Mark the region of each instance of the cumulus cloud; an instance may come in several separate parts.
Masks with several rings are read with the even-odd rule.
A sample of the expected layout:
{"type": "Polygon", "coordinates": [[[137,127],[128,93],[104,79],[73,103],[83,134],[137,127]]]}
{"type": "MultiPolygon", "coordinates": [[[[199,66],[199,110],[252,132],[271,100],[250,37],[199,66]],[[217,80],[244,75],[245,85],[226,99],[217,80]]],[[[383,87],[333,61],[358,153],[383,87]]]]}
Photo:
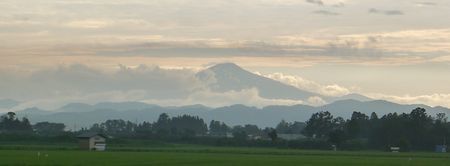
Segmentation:
{"type": "MultiPolygon", "coordinates": [[[[53,109],[72,102],[77,102],[93,104],[106,101],[116,102],[131,101],[138,101],[167,106],[175,106],[195,104],[200,104],[215,107],[238,104],[261,107],[269,105],[283,105],[304,104],[316,106],[326,104],[321,97],[313,96],[304,101],[300,100],[268,99],[261,97],[257,89],[253,88],[236,91],[215,92],[209,89],[209,84],[215,81],[214,75],[205,78],[201,81],[197,79],[195,70],[187,69],[168,69],[157,66],[149,66],[143,65],[132,67],[120,65],[116,70],[108,72],[79,64],[60,66],[56,68],[36,71],[29,74],[8,73],[0,72],[2,80],[0,87],[0,98],[11,98],[24,101],[12,109],[17,110],[36,106],[47,109],[53,109]]],[[[314,92],[324,96],[335,97],[346,95],[354,92],[354,88],[347,88],[336,84],[324,85],[298,76],[288,75],[282,73],[264,74],[264,76],[307,91],[314,92]]],[[[450,94],[437,94],[413,96],[409,95],[399,96],[376,93],[378,94],[363,94],[369,97],[407,104],[414,104],[421,103],[433,106],[439,105],[449,107],[450,94]]]]}
{"type": "Polygon", "coordinates": [[[116,90],[137,90],[141,89],[151,91],[153,96],[166,97],[183,96],[190,91],[201,86],[198,80],[193,76],[193,72],[189,70],[173,70],[163,69],[157,66],[149,66],[143,65],[133,68],[120,65],[118,70],[112,73],[105,73],[99,70],[93,69],[84,65],[76,64],[77,65],[63,66],[59,66],[58,68],[39,71],[32,74],[30,78],[33,82],[48,86],[43,90],[57,93],[61,93],[65,92],[69,89],[73,91],[82,92],[90,92],[116,90]]]}
{"type": "MultiPolygon", "coordinates": [[[[132,68],[124,66],[120,66],[116,71],[109,73],[79,64],[65,66],[60,66],[56,68],[41,70],[34,72],[29,75],[17,76],[17,73],[2,74],[2,78],[5,78],[0,87],[1,94],[0,98],[11,98],[23,100],[29,100],[45,98],[67,98],[83,96],[86,97],[93,94],[98,95],[99,100],[110,97],[125,96],[131,96],[123,94],[130,94],[144,98],[158,98],[162,99],[169,98],[180,98],[185,97],[194,91],[204,88],[204,84],[194,76],[195,72],[187,69],[163,69],[157,66],[147,66],[143,65],[132,68]],[[107,95],[109,94],[118,94],[116,95],[107,95]]],[[[133,96],[131,99],[137,99],[133,96]]],[[[115,98],[109,98],[110,101],[115,98]]]]}
{"type": "Polygon", "coordinates": [[[209,91],[201,91],[191,94],[187,99],[182,102],[186,104],[202,103],[206,103],[209,105],[217,107],[238,104],[248,105],[253,106],[262,107],[270,105],[286,105],[305,104],[309,104],[308,102],[304,102],[300,100],[296,100],[274,99],[267,99],[260,97],[258,90],[254,88],[249,89],[245,89],[238,91],[217,92],[209,91]]]}
{"type": "MultiPolygon", "coordinates": [[[[286,75],[282,73],[275,73],[271,74],[267,74],[263,75],[263,76],[291,85],[300,89],[320,94],[326,96],[334,96],[334,97],[346,95],[351,93],[351,90],[347,88],[340,86],[336,84],[328,85],[322,85],[313,81],[305,79],[299,76],[287,75],[286,75]]],[[[311,100],[321,103],[319,99],[317,98],[312,98],[311,100]]]]}
{"type": "Polygon", "coordinates": [[[312,96],[314,97],[310,97],[307,99],[307,103],[310,105],[315,106],[321,106],[327,104],[327,102],[322,99],[323,98],[316,96],[312,96]]]}
{"type": "Polygon", "coordinates": [[[153,97],[149,96],[150,91],[140,90],[118,91],[113,91],[99,92],[80,94],[70,94],[62,96],[58,96],[28,100],[13,108],[15,110],[20,110],[32,107],[38,107],[43,109],[52,110],[56,109],[69,103],[81,103],[94,104],[107,101],[110,102],[117,102],[136,101],[165,106],[180,106],[200,104],[212,107],[219,107],[240,104],[249,106],[262,107],[270,105],[293,105],[298,104],[317,105],[321,105],[325,102],[319,97],[309,98],[308,101],[281,99],[268,99],[260,97],[257,89],[253,88],[251,89],[245,89],[238,91],[214,92],[207,89],[198,90],[191,93],[184,97],[164,98],[153,97]]]}
{"type": "Polygon", "coordinates": [[[148,96],[149,92],[142,90],[129,90],[127,91],[106,91],[102,92],[82,93],[67,93],[63,95],[44,96],[37,98],[31,98],[27,100],[12,108],[12,110],[22,110],[28,108],[37,107],[43,109],[49,110],[53,110],[61,107],[69,103],[78,103],[95,104],[106,101],[111,102],[118,102],[137,101],[141,101],[149,98],[148,96]]]}
{"type": "Polygon", "coordinates": [[[427,95],[416,95],[418,96],[410,95],[404,95],[400,96],[396,95],[391,95],[376,93],[374,94],[368,94],[368,96],[373,98],[376,99],[381,99],[399,103],[408,104],[424,104],[432,106],[439,106],[450,107],[450,102],[449,104],[450,98],[450,94],[444,94],[438,93],[427,95]]]}
{"type": "Polygon", "coordinates": [[[153,66],[141,65],[133,67],[119,65],[117,69],[113,71],[105,71],[80,64],[74,64],[72,65],[62,65],[55,68],[40,70],[27,74],[20,75],[16,73],[0,74],[2,81],[0,85],[0,98],[10,98],[22,100],[21,104],[12,109],[18,110],[36,106],[47,109],[55,109],[68,103],[77,102],[92,104],[107,101],[113,102],[134,101],[139,101],[168,106],[172,105],[175,106],[197,104],[201,104],[214,107],[238,104],[242,104],[261,107],[269,105],[317,104],[321,100],[315,99],[310,101],[275,99],[266,99],[260,96],[258,90],[254,88],[235,91],[215,92],[209,89],[209,84],[215,81],[214,75],[206,76],[200,80],[196,77],[196,70],[190,69],[170,69],[153,66]]]}

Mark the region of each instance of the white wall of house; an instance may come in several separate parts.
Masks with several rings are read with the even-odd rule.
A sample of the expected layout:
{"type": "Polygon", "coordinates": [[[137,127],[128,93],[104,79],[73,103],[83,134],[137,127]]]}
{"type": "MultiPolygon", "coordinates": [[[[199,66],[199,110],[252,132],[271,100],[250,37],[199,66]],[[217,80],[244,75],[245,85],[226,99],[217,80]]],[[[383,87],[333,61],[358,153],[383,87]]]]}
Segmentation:
{"type": "Polygon", "coordinates": [[[94,149],[94,148],[98,150],[105,150],[106,142],[105,138],[104,138],[100,136],[94,136],[89,139],[89,145],[90,149],[94,149]],[[102,147],[103,145],[103,149],[102,147]]]}

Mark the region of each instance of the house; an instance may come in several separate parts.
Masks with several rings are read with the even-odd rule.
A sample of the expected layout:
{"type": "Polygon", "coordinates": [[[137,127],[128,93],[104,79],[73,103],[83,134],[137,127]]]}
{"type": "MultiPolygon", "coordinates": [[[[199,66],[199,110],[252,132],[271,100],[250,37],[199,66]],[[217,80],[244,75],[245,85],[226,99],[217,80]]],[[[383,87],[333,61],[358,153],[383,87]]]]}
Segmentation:
{"type": "Polygon", "coordinates": [[[391,152],[396,153],[400,152],[400,147],[390,147],[391,152]]]}
{"type": "Polygon", "coordinates": [[[94,132],[89,132],[78,135],[77,137],[79,140],[79,145],[80,149],[89,150],[103,151],[106,150],[106,135],[94,132]]]}
{"type": "Polygon", "coordinates": [[[436,145],[435,150],[435,152],[442,153],[446,153],[447,151],[447,146],[445,145],[436,145]]]}

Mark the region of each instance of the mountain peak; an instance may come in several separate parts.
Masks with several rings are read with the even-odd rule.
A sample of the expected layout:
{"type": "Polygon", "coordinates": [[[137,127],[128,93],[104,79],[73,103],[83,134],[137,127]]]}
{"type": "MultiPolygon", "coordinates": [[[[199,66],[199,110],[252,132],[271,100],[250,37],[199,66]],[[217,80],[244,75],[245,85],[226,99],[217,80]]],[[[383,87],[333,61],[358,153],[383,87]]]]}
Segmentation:
{"type": "Polygon", "coordinates": [[[245,70],[241,68],[241,67],[234,63],[219,63],[221,64],[217,64],[209,68],[210,69],[215,71],[220,70],[235,70],[233,71],[240,70],[245,70]]]}
{"type": "Polygon", "coordinates": [[[268,78],[258,75],[244,69],[237,65],[233,63],[221,63],[215,65],[211,67],[206,70],[197,73],[197,77],[202,80],[206,80],[212,76],[214,77],[214,82],[209,85],[211,89],[216,92],[243,91],[242,90],[256,89],[259,96],[260,97],[268,99],[279,99],[306,100],[312,96],[320,96],[320,95],[299,89],[293,86],[268,78]]]}

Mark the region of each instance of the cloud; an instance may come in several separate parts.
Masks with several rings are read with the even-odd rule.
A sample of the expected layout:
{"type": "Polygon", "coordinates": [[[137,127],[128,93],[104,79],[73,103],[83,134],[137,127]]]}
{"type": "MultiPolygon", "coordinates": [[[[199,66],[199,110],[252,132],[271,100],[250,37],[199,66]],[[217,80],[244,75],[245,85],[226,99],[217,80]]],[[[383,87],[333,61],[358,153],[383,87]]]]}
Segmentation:
{"type": "Polygon", "coordinates": [[[317,11],[314,11],[311,13],[323,15],[333,16],[340,15],[339,13],[325,10],[315,10],[317,11]]]}
{"type": "MultiPolygon", "coordinates": [[[[304,90],[320,94],[326,96],[334,96],[334,97],[346,95],[351,93],[351,90],[347,88],[340,86],[336,84],[326,85],[322,85],[313,81],[305,79],[299,76],[287,75],[286,75],[282,73],[275,73],[271,74],[268,74],[262,75],[268,78],[276,80],[298,88],[304,90]]],[[[316,101],[320,101],[316,98],[312,98],[316,101]]]]}
{"type": "Polygon", "coordinates": [[[337,3],[332,5],[332,7],[339,8],[340,8],[345,6],[345,3],[343,2],[339,2],[337,3]]]}
{"type": "Polygon", "coordinates": [[[238,91],[229,91],[221,93],[211,91],[206,89],[192,92],[192,93],[184,97],[174,98],[165,98],[149,97],[148,95],[151,91],[140,90],[118,91],[111,91],[80,94],[75,94],[53,97],[42,98],[29,100],[13,108],[15,110],[22,110],[27,108],[36,107],[49,110],[57,109],[69,103],[80,103],[95,104],[101,102],[120,102],[135,101],[144,102],[150,104],[155,104],[163,106],[180,106],[200,104],[211,107],[219,107],[240,104],[249,106],[262,107],[270,105],[292,105],[299,104],[318,105],[322,105],[323,101],[320,97],[312,98],[305,102],[300,100],[270,99],[266,99],[259,96],[258,90],[253,88],[254,89],[245,89],[238,91]]]}
{"type": "MultiPolygon", "coordinates": [[[[431,57],[448,55],[450,47],[449,33],[449,29],[425,29],[421,30],[411,30],[371,33],[337,35],[333,38],[319,37],[312,37],[308,35],[290,35],[276,36],[270,39],[262,40],[239,40],[220,38],[195,38],[171,37],[160,35],[133,35],[119,36],[97,35],[87,38],[82,42],[75,38],[72,42],[54,41],[56,45],[38,45],[32,46],[17,44],[6,43],[0,51],[4,56],[0,57],[2,66],[21,63],[31,58],[30,65],[38,65],[35,58],[43,59],[41,63],[58,62],[72,60],[70,63],[78,62],[84,57],[104,59],[96,63],[102,63],[108,61],[117,61],[116,64],[127,58],[131,60],[139,57],[162,58],[169,60],[175,58],[208,58],[214,61],[231,58],[268,58],[281,59],[278,57],[308,60],[314,59],[315,63],[325,62],[370,64],[386,64],[390,65],[424,63],[431,57]],[[5,64],[9,61],[14,63],[5,64]],[[55,57],[60,57],[56,61],[55,57]]],[[[23,34],[24,43],[30,42],[24,37],[47,39],[48,33],[43,32],[34,34],[23,34]]],[[[14,38],[9,34],[5,34],[5,38],[14,38]]]]}
{"type": "Polygon", "coordinates": [[[429,57],[430,55],[441,54],[445,54],[450,47],[450,40],[446,39],[450,36],[450,29],[416,29],[414,30],[406,30],[386,32],[372,33],[360,34],[342,35],[338,37],[342,40],[348,40],[355,41],[358,43],[377,48],[382,48],[387,52],[391,51],[400,53],[401,52],[406,53],[412,55],[419,53],[422,53],[424,57],[429,57]],[[411,51],[408,53],[405,48],[407,48],[411,51]]]}
{"type": "Polygon", "coordinates": [[[77,103],[96,104],[100,102],[106,102],[104,101],[115,102],[140,101],[148,98],[148,92],[143,90],[134,90],[122,91],[116,90],[114,91],[104,91],[88,93],[67,93],[63,95],[43,96],[42,97],[29,99],[21,103],[17,106],[12,109],[15,110],[22,110],[27,108],[36,107],[43,109],[50,110],[57,109],[69,103],[77,103]]]}
{"type": "Polygon", "coordinates": [[[374,8],[371,8],[367,11],[372,14],[377,14],[392,15],[392,16],[399,15],[404,15],[404,12],[399,10],[382,10],[374,8]]]}
{"type": "Polygon", "coordinates": [[[74,21],[71,21],[66,24],[66,26],[74,28],[81,28],[92,29],[96,29],[103,28],[111,24],[110,22],[103,20],[78,20],[74,21]]]}
{"type": "Polygon", "coordinates": [[[415,5],[419,7],[434,6],[438,6],[438,4],[434,2],[415,2],[415,5]]]}
{"type": "MultiPolygon", "coordinates": [[[[79,64],[63,65],[55,68],[40,70],[30,73],[0,72],[1,81],[0,88],[0,98],[11,98],[23,101],[19,106],[12,109],[17,110],[36,106],[47,109],[54,109],[68,103],[79,102],[93,104],[106,101],[116,102],[131,101],[138,101],[168,106],[173,105],[177,106],[181,105],[200,104],[215,107],[238,104],[261,107],[269,105],[291,105],[295,104],[320,105],[326,104],[323,98],[317,97],[311,97],[305,101],[298,100],[266,99],[260,96],[258,90],[254,88],[237,91],[215,92],[208,88],[209,83],[216,80],[212,77],[205,82],[197,80],[196,70],[180,68],[176,69],[170,69],[147,65],[129,66],[119,65],[114,71],[105,71],[79,64]]],[[[353,87],[349,88],[334,84],[324,85],[298,76],[288,75],[282,73],[264,74],[264,76],[301,89],[327,96],[337,97],[356,92],[353,87]]],[[[377,93],[363,94],[374,99],[380,99],[407,104],[414,104],[421,103],[433,106],[439,105],[449,107],[450,94],[436,94],[412,96],[408,95],[399,96],[377,93]]]]}
{"type": "MultiPolygon", "coordinates": [[[[243,2],[227,1],[215,1],[201,2],[189,0],[148,1],[136,0],[124,2],[119,1],[91,0],[59,1],[47,0],[43,2],[8,1],[2,1],[2,12],[0,16],[0,33],[1,39],[0,54],[12,57],[27,55],[34,59],[51,56],[108,56],[112,59],[119,57],[201,57],[213,58],[248,57],[306,57],[310,56],[345,57],[344,60],[353,61],[352,57],[364,57],[367,62],[379,59],[380,55],[384,57],[397,57],[397,55],[409,55],[402,58],[417,55],[409,53],[421,51],[421,58],[436,52],[425,52],[420,48],[448,50],[438,39],[445,40],[437,35],[428,35],[434,37],[433,42],[422,40],[412,47],[406,45],[415,43],[406,38],[397,41],[379,40],[379,47],[347,45],[340,43],[340,36],[356,33],[381,33],[380,30],[392,31],[401,30],[419,30],[414,22],[419,21],[426,25],[443,25],[446,21],[425,18],[427,15],[422,14],[414,20],[417,13],[429,13],[425,12],[411,13],[410,17],[405,17],[405,26],[384,20],[366,21],[375,18],[353,17],[361,9],[369,9],[375,2],[355,2],[347,0],[251,0],[243,2]],[[305,42],[287,42],[276,37],[281,34],[287,36],[302,36],[313,40],[305,42]],[[330,19],[322,15],[332,16],[339,15],[339,19],[330,19]],[[345,10],[332,8],[348,4],[345,10]],[[402,50],[391,51],[392,46],[402,50]],[[293,23],[293,19],[305,19],[293,23]],[[307,4],[322,5],[317,7],[307,4]],[[268,22],[271,26],[265,26],[268,22]]],[[[380,10],[388,7],[383,5],[374,7],[373,12],[380,14],[400,14],[394,10],[380,10]]],[[[401,12],[410,12],[410,8],[404,7],[401,12]]],[[[395,9],[399,6],[390,6],[395,9]]]]}
{"type": "Polygon", "coordinates": [[[315,96],[311,97],[310,96],[307,100],[307,102],[309,105],[316,106],[321,106],[327,104],[326,101],[324,101],[321,97],[315,96]]]}
{"type": "Polygon", "coordinates": [[[413,96],[411,95],[402,95],[404,96],[391,95],[375,93],[373,94],[366,94],[370,97],[376,99],[381,99],[399,103],[406,104],[424,104],[432,106],[440,106],[449,107],[450,109],[450,102],[449,104],[450,98],[450,94],[434,93],[436,94],[422,95],[413,96]]]}
{"type": "Polygon", "coordinates": [[[258,90],[254,88],[249,89],[244,89],[240,91],[216,92],[208,91],[210,90],[204,91],[199,91],[191,94],[186,100],[180,101],[186,105],[198,103],[205,104],[211,106],[218,107],[232,105],[236,104],[240,104],[252,106],[262,107],[270,105],[284,105],[307,104],[311,104],[313,103],[306,102],[299,100],[275,99],[267,99],[260,97],[258,90]]]}
{"type": "Polygon", "coordinates": [[[322,6],[324,5],[324,2],[321,0],[306,0],[307,4],[308,3],[314,4],[322,6]]]}
{"type": "Polygon", "coordinates": [[[149,66],[143,65],[132,68],[124,66],[119,66],[119,68],[111,73],[108,73],[79,64],[65,66],[60,66],[56,68],[35,71],[30,75],[18,76],[10,71],[9,75],[2,75],[2,78],[5,78],[5,82],[0,85],[0,90],[2,93],[0,97],[22,99],[24,100],[44,97],[81,95],[95,93],[101,93],[115,91],[147,91],[146,97],[173,98],[186,96],[191,92],[203,88],[203,84],[194,76],[195,72],[187,69],[163,69],[157,66],[149,66]]]}
{"type": "MultiPolygon", "coordinates": [[[[12,109],[18,110],[36,106],[47,109],[55,109],[68,103],[77,102],[93,104],[108,101],[113,102],[138,101],[168,106],[176,106],[198,104],[215,107],[238,104],[261,107],[269,105],[280,105],[311,104],[307,101],[276,99],[267,99],[260,97],[257,89],[246,89],[239,91],[213,92],[209,88],[209,83],[216,81],[213,76],[206,79],[199,80],[196,76],[196,71],[191,69],[168,69],[157,66],[153,66],[141,65],[132,67],[119,65],[117,69],[112,71],[105,71],[80,64],[75,64],[71,65],[63,65],[56,68],[35,71],[29,74],[20,74],[9,72],[10,74],[0,73],[2,80],[2,84],[0,84],[0,98],[12,98],[25,101],[12,109]]],[[[312,104],[317,104],[320,99],[311,100],[312,104]]]]}
{"type": "Polygon", "coordinates": [[[344,7],[345,5],[346,0],[305,0],[306,3],[312,4],[324,7],[328,6],[338,8],[344,7]]]}
{"type": "MultiPolygon", "coordinates": [[[[222,39],[204,39],[182,40],[174,40],[162,38],[155,40],[150,40],[146,42],[119,46],[109,46],[98,50],[95,54],[98,56],[137,56],[160,57],[164,56],[175,57],[235,57],[239,56],[248,57],[277,57],[281,56],[288,57],[297,57],[320,56],[340,58],[345,57],[361,57],[369,59],[378,59],[385,51],[379,48],[373,47],[376,39],[375,37],[367,37],[365,41],[359,40],[354,40],[351,38],[339,38],[332,40],[302,38],[306,40],[298,40],[298,37],[293,37],[285,36],[283,37],[277,37],[273,40],[261,41],[246,40],[238,41],[222,39]]],[[[395,54],[387,52],[385,54],[395,54]]],[[[91,50],[94,52],[97,50],[91,50]]]]}

